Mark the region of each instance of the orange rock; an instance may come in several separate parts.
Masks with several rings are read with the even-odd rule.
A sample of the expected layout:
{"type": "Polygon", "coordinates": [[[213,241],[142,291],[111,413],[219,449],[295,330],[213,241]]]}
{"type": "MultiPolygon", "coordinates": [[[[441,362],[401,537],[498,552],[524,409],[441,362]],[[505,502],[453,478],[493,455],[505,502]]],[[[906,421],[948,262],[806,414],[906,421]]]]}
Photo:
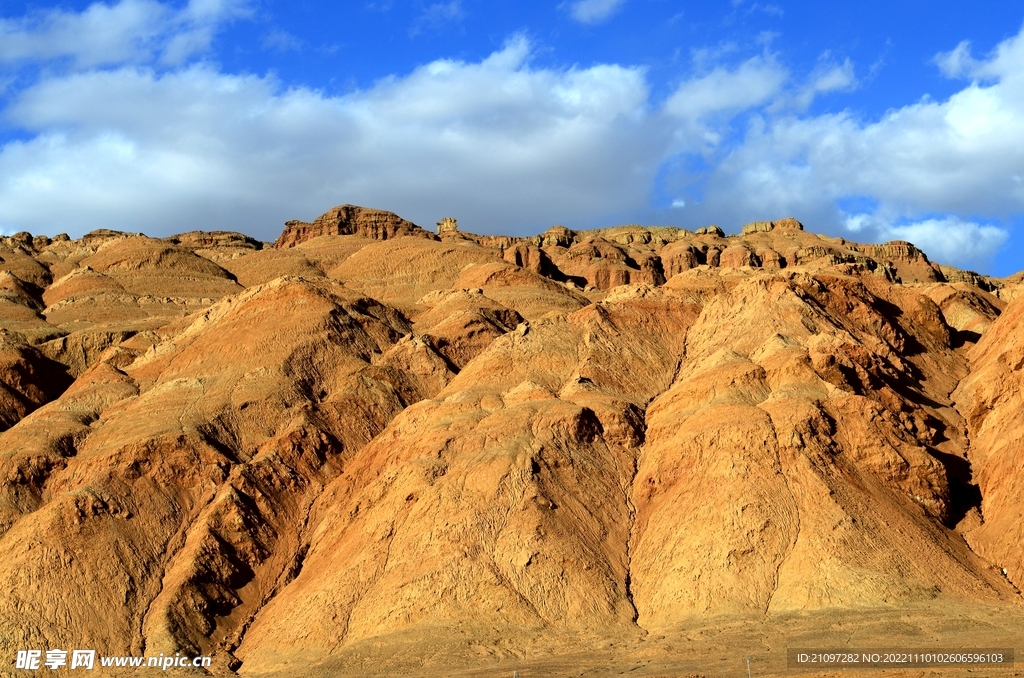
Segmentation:
{"type": "Polygon", "coordinates": [[[433,238],[432,234],[390,212],[360,207],[346,204],[333,208],[310,223],[298,221],[288,221],[284,231],[275,243],[275,247],[280,248],[294,247],[310,239],[325,235],[357,235],[377,240],[382,240],[405,235],[433,238]]]}
{"type": "Polygon", "coordinates": [[[687,243],[682,242],[671,244],[665,247],[661,252],[662,259],[666,277],[671,277],[676,274],[696,267],[699,262],[696,251],[693,246],[687,243]]]}
{"type": "Polygon", "coordinates": [[[724,268],[754,267],[760,265],[756,255],[747,248],[742,246],[731,246],[721,252],[719,265],[724,268]]]}
{"type": "Polygon", "coordinates": [[[953,396],[966,417],[971,441],[970,464],[981,500],[979,524],[971,527],[965,536],[972,548],[995,565],[1019,589],[1024,588],[1024,510],[1020,498],[1024,492],[1024,467],[1021,463],[1021,451],[1024,440],[1024,412],[1020,400],[1024,379],[1024,341],[1021,334],[1024,321],[1024,299],[1016,299],[1007,306],[1005,312],[991,324],[971,352],[972,373],[961,382],[953,396]]]}
{"type": "Polygon", "coordinates": [[[555,272],[555,268],[546,252],[533,244],[520,242],[505,250],[503,256],[504,260],[543,276],[552,276],[555,272]]]}
{"type": "Polygon", "coordinates": [[[758,256],[762,263],[763,268],[771,270],[775,270],[784,267],[785,261],[778,252],[770,248],[768,248],[761,252],[758,256]]]}
{"type": "Polygon", "coordinates": [[[388,212],[342,205],[310,224],[291,221],[274,249],[239,234],[193,232],[165,239],[101,230],[76,240],[19,234],[0,241],[0,501],[0,650],[86,646],[105,654],[214,654],[216,673],[273,676],[472,673],[527,665],[533,673],[628,672],[642,656],[673,676],[703,664],[670,664],[674,652],[732,633],[777,649],[796,637],[830,641],[838,619],[847,642],[852,617],[895,619],[909,629],[921,609],[935,614],[925,631],[936,645],[960,643],[966,626],[1019,628],[1024,577],[1021,449],[1024,300],[1015,297],[1019,278],[998,280],[936,266],[911,244],[863,245],[806,232],[795,219],[756,223],[739,235],[632,224],[588,232],[558,227],[529,238],[448,232],[443,240],[388,212]]]}

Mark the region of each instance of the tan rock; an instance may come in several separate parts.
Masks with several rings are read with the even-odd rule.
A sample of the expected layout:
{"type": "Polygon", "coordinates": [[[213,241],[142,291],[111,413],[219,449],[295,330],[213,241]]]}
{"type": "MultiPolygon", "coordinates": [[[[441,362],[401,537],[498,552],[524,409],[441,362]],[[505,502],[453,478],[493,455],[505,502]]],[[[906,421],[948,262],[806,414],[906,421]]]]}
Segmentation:
{"type": "Polygon", "coordinates": [[[934,285],[926,287],[925,292],[939,307],[947,324],[960,333],[963,340],[974,342],[986,331],[994,320],[1000,315],[1006,304],[1000,299],[971,284],[960,282],[951,284],[934,285]]]}
{"type": "Polygon", "coordinates": [[[527,320],[535,320],[549,314],[567,314],[590,304],[590,299],[567,285],[558,283],[524,269],[516,267],[504,262],[491,262],[467,266],[460,273],[458,279],[451,285],[455,289],[481,289],[484,295],[515,311],[527,320]]]}
{"type": "MultiPolygon", "coordinates": [[[[241,257],[221,262],[224,268],[232,274],[240,285],[247,287],[263,284],[282,277],[293,276],[308,278],[326,277],[325,272],[306,256],[301,247],[283,249],[269,249],[260,251],[241,257]]],[[[363,247],[371,241],[367,240],[359,244],[363,247]]]]}
{"type": "Polygon", "coordinates": [[[695,235],[712,235],[721,238],[725,237],[724,231],[716,225],[710,225],[710,226],[699,228],[695,231],[695,235]]]}
{"type": "Polygon", "coordinates": [[[608,242],[601,238],[592,237],[574,245],[554,261],[559,271],[570,280],[577,281],[581,288],[587,285],[603,290],[634,282],[648,282],[651,273],[644,273],[620,246],[608,242]]]}
{"type": "Polygon", "coordinates": [[[774,226],[772,222],[764,221],[757,221],[744,225],[741,230],[741,235],[748,235],[760,232],[770,232],[774,226]]]}
{"type": "Polygon", "coordinates": [[[481,289],[474,292],[463,291],[435,292],[420,301],[421,305],[429,306],[430,310],[418,315],[412,331],[425,339],[438,354],[446,358],[456,371],[462,368],[492,343],[495,338],[516,328],[524,319],[518,313],[485,296],[481,289]]]}
{"type": "Polygon", "coordinates": [[[0,334],[0,430],[6,430],[35,409],[58,397],[74,380],[65,366],[49,358],[35,347],[26,345],[7,335],[0,334]]]}
{"type": "Polygon", "coordinates": [[[562,247],[567,248],[572,246],[577,240],[576,233],[571,230],[559,225],[552,227],[540,235],[536,237],[536,244],[541,247],[562,247]]]}
{"type": "Polygon", "coordinates": [[[450,232],[441,240],[389,213],[343,205],[311,224],[291,224],[272,250],[239,234],[194,232],[162,239],[101,230],[75,240],[18,234],[0,242],[0,420],[0,655],[28,647],[90,647],[104,654],[213,654],[216,675],[288,676],[445,675],[522,671],[522,675],[721,673],[709,656],[752,655],[757,675],[785,675],[783,649],[798,639],[827,648],[852,643],[1014,646],[1023,622],[1020,446],[1021,300],[1012,301],[1020,276],[997,281],[937,267],[910,244],[863,245],[807,232],[792,218],[736,235],[632,224],[585,232],[558,227],[529,238],[450,232]]]}
{"type": "Polygon", "coordinates": [[[669,278],[679,273],[696,267],[699,263],[697,252],[692,245],[684,242],[677,242],[667,246],[661,251],[661,255],[666,277],[669,278]]]}
{"type": "Polygon", "coordinates": [[[222,231],[207,232],[193,231],[165,239],[170,243],[189,250],[198,255],[217,263],[228,261],[244,256],[263,249],[263,243],[241,233],[222,231]]]}
{"type": "Polygon", "coordinates": [[[857,248],[873,259],[889,263],[895,268],[900,279],[904,282],[929,282],[942,280],[943,276],[940,268],[928,260],[927,256],[919,249],[911,243],[904,241],[891,241],[882,245],[861,246],[857,248]]]}
{"type": "Polygon", "coordinates": [[[1024,588],[1024,509],[1019,499],[1024,491],[1024,468],[1021,463],[1021,451],[1024,440],[1024,410],[1019,402],[1024,380],[1024,342],[1021,338],[1021,327],[1024,320],[1024,300],[1016,299],[1007,306],[1003,314],[991,324],[971,352],[972,372],[960,384],[953,396],[966,417],[971,439],[971,465],[981,500],[980,511],[983,521],[964,535],[972,548],[995,565],[1019,589],[1024,588]]]}
{"type": "Polygon", "coordinates": [[[346,204],[333,208],[310,223],[298,221],[290,221],[286,223],[286,228],[274,245],[278,248],[287,248],[294,247],[310,239],[325,235],[357,235],[376,240],[383,240],[400,236],[416,236],[430,238],[434,236],[411,222],[405,220],[390,212],[355,206],[346,204]]]}
{"type": "Polygon", "coordinates": [[[771,270],[776,270],[784,267],[785,261],[779,253],[773,249],[769,248],[764,250],[757,255],[760,260],[763,268],[771,270]]]}
{"type": "Polygon", "coordinates": [[[402,237],[392,241],[373,243],[361,248],[341,263],[327,271],[329,277],[344,282],[347,287],[394,306],[413,315],[419,310],[416,302],[430,291],[450,288],[467,266],[486,262],[501,261],[500,253],[468,241],[439,242],[417,237],[402,237]]]}
{"type": "Polygon", "coordinates": [[[797,230],[801,231],[805,229],[802,223],[792,217],[787,217],[773,222],[773,228],[781,230],[797,230]]]}
{"type": "Polygon", "coordinates": [[[719,265],[724,268],[730,268],[751,267],[758,266],[760,263],[755,254],[750,250],[743,246],[730,246],[721,252],[719,265]]]}
{"type": "Polygon", "coordinates": [[[445,363],[425,345],[398,342],[410,328],[400,314],[373,301],[346,293],[339,285],[283,279],[252,290],[190,318],[172,336],[120,372],[101,363],[85,373],[81,390],[73,389],[0,438],[6,492],[15,497],[37,496],[44,485],[56,498],[41,505],[19,500],[23,513],[9,518],[0,578],[9,584],[26,573],[42,577],[51,560],[34,547],[41,535],[54,535],[53,552],[74,565],[57,587],[35,587],[5,599],[5,618],[17,624],[3,633],[14,642],[68,646],[87,641],[101,651],[146,646],[150,652],[209,652],[243,628],[266,594],[293,566],[306,509],[327,479],[341,471],[340,456],[366,443],[404,404],[434,393],[447,382],[445,363]],[[24,442],[37,421],[61,436],[45,454],[60,453],[60,463],[31,461],[32,474],[10,474],[8,469],[25,466],[24,442]],[[63,605],[65,585],[87,590],[91,581],[115,582],[94,595],[63,605]],[[94,624],[96,604],[122,611],[106,625],[94,624]],[[114,373],[126,384],[128,398],[103,396],[119,381],[97,376],[114,373]],[[99,414],[99,425],[81,427],[83,406],[99,414]],[[58,627],[47,621],[59,609],[62,621],[58,627]]]}
{"type": "Polygon", "coordinates": [[[543,276],[550,277],[556,275],[556,269],[547,253],[532,243],[520,242],[504,250],[503,259],[508,262],[526,269],[543,276]]]}
{"type": "Polygon", "coordinates": [[[457,220],[451,217],[445,217],[436,224],[438,235],[442,235],[448,233],[452,233],[458,231],[458,227],[457,220]]]}

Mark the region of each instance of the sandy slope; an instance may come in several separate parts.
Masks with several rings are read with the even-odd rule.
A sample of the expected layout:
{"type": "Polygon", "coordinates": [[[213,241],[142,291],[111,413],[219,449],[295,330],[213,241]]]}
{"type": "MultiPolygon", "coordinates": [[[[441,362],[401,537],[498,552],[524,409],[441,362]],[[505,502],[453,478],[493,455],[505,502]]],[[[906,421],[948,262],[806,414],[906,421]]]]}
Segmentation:
{"type": "MultiPolygon", "coordinates": [[[[104,231],[79,240],[6,239],[0,377],[0,588],[0,657],[27,647],[91,647],[108,654],[215,654],[214,673],[252,675],[721,675],[739,675],[749,655],[756,675],[785,675],[786,646],[1024,647],[1021,382],[1024,378],[1024,304],[1006,283],[935,265],[910,244],[860,245],[807,233],[795,220],[753,224],[740,236],[631,226],[579,234],[558,227],[532,239],[429,233],[389,213],[342,206],[312,223],[291,222],[274,250],[236,234],[192,232],[165,241],[104,231]]],[[[886,675],[961,675],[928,669],[886,675]]]]}

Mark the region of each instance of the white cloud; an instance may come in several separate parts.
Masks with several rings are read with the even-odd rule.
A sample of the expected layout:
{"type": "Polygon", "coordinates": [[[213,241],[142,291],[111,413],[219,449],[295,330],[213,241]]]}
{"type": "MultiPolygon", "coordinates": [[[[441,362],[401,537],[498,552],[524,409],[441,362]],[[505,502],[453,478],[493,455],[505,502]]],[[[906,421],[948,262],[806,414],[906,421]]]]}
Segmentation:
{"type": "Polygon", "coordinates": [[[80,233],[102,226],[165,234],[197,228],[231,228],[272,240],[288,218],[311,218],[335,203],[350,202],[385,207],[426,225],[452,210],[468,228],[484,231],[534,230],[568,214],[580,222],[644,204],[665,142],[646,113],[648,92],[643,70],[609,66],[561,70],[531,68],[527,40],[518,38],[479,63],[437,60],[403,77],[386,78],[368,89],[333,98],[305,88],[283,90],[270,78],[227,76],[203,65],[161,75],[138,67],[74,74],[48,79],[21,93],[6,115],[36,137],[6,145],[0,153],[0,227],[41,232],[59,229],[80,233]]]}
{"type": "Polygon", "coordinates": [[[80,69],[128,63],[142,63],[158,58],[167,63],[177,64],[207,49],[220,22],[247,14],[246,4],[237,0],[193,0],[178,12],[154,0],[121,0],[116,4],[95,3],[79,13],[58,9],[39,11],[18,19],[0,19],[0,63],[36,62],[63,59],[80,69]]]}
{"type": "Polygon", "coordinates": [[[73,59],[80,67],[86,67],[139,60],[149,57],[162,26],[168,19],[169,12],[165,6],[151,0],[124,0],[116,5],[94,4],[81,13],[58,10],[52,10],[18,20],[0,19],[0,61],[46,60],[65,57],[73,59]]]}
{"type": "Polygon", "coordinates": [[[972,58],[970,42],[965,40],[961,42],[952,51],[938,54],[934,60],[944,75],[951,78],[959,78],[967,76],[978,69],[980,64],[972,58]]]}
{"type": "Polygon", "coordinates": [[[957,78],[1010,80],[1019,83],[1024,77],[1024,27],[1018,35],[999,44],[986,60],[979,61],[972,56],[970,41],[962,41],[951,52],[941,53],[935,57],[935,62],[946,77],[957,78]]]}
{"type": "Polygon", "coordinates": [[[879,241],[898,240],[910,241],[927,253],[931,259],[942,263],[951,262],[970,268],[983,268],[1008,238],[1008,233],[1003,229],[953,217],[925,219],[909,223],[891,223],[875,214],[855,214],[848,218],[847,227],[855,233],[866,229],[868,234],[877,236],[879,241]]]}
{"type": "Polygon", "coordinates": [[[733,70],[720,66],[703,76],[682,83],[668,99],[664,108],[668,114],[688,120],[704,119],[710,116],[735,113],[763,104],[778,94],[788,76],[787,71],[769,57],[758,56],[747,60],[733,70]]]}
{"type": "MultiPolygon", "coordinates": [[[[805,110],[815,96],[858,87],[853,62],[826,61],[806,77],[794,77],[769,51],[727,67],[733,47],[693,53],[697,73],[681,82],[664,102],[652,101],[644,69],[604,63],[587,68],[537,67],[528,40],[518,36],[479,63],[441,59],[341,96],[280,84],[274,78],[225,74],[211,64],[166,67],[206,48],[221,22],[244,11],[246,5],[196,0],[178,11],[150,0],[125,0],[113,5],[94,4],[79,14],[58,11],[0,24],[1,63],[68,61],[75,69],[44,68],[41,81],[7,94],[2,119],[19,140],[0,146],[0,229],[80,234],[101,227],[165,234],[194,229],[232,229],[273,240],[286,218],[311,218],[341,201],[383,207],[426,225],[448,213],[475,232],[529,233],[557,222],[583,227],[648,217],[689,226],[796,215],[812,229],[850,235],[862,241],[902,238],[917,243],[938,261],[982,268],[1007,236],[995,223],[1024,213],[1024,151],[1011,140],[1024,138],[1024,37],[1016,36],[979,61],[965,44],[935,59],[946,74],[971,80],[942,102],[926,98],[867,121],[848,112],[811,116],[805,110]],[[679,158],[699,154],[699,172],[679,158]]],[[[457,2],[436,4],[449,14],[462,8],[457,2]]]]}
{"type": "Polygon", "coordinates": [[[426,8],[424,12],[424,16],[431,20],[450,21],[462,18],[464,14],[460,0],[451,0],[450,2],[444,3],[435,3],[426,8]]]}
{"type": "MultiPolygon", "coordinates": [[[[759,56],[748,59],[732,70],[719,65],[707,73],[682,82],[664,104],[662,111],[672,119],[676,129],[674,151],[689,152],[711,153],[721,146],[732,119],[738,114],[771,102],[781,93],[788,76],[788,72],[769,56],[759,56]]],[[[694,62],[703,63],[707,57],[702,53],[696,53],[694,62]]]]}
{"type": "Polygon", "coordinates": [[[931,259],[942,262],[956,262],[963,266],[981,268],[986,265],[1008,238],[1008,232],[1001,228],[961,220],[955,217],[947,217],[942,219],[929,219],[909,224],[891,227],[891,232],[899,239],[910,241],[930,254],[931,259]]]}
{"type": "Polygon", "coordinates": [[[808,108],[817,96],[833,92],[846,91],[851,91],[857,88],[858,83],[852,62],[848,58],[841,64],[830,64],[820,65],[811,75],[808,81],[797,93],[794,100],[796,107],[801,110],[808,108]]]}
{"type": "MultiPolygon", "coordinates": [[[[771,3],[764,4],[758,3],[754,3],[748,7],[745,14],[750,14],[757,11],[760,11],[766,14],[778,17],[784,16],[784,10],[778,5],[771,3]]],[[[734,7],[740,7],[744,2],[744,0],[732,0],[731,4],[734,7]]]]}
{"type": "Polygon", "coordinates": [[[577,0],[569,4],[569,10],[572,17],[579,22],[587,24],[594,24],[602,22],[611,17],[625,2],[625,0],[577,0]]]}
{"type": "MultiPolygon", "coordinates": [[[[887,113],[878,120],[863,120],[848,112],[816,116],[756,116],[751,123],[743,140],[713,167],[702,190],[703,201],[691,211],[704,219],[737,224],[750,220],[795,214],[813,229],[849,234],[853,225],[861,228],[852,234],[862,240],[883,240],[899,237],[913,241],[942,262],[985,267],[1008,235],[998,224],[1024,212],[1024,147],[1011,141],[1024,138],[1024,33],[1003,42],[986,61],[971,60],[964,45],[938,59],[946,73],[992,78],[987,85],[975,80],[944,101],[925,99],[887,113]],[[860,206],[847,213],[843,207],[850,201],[871,203],[867,210],[860,206]]],[[[806,86],[821,88],[813,79],[806,86]]],[[[832,81],[842,85],[842,76],[832,81]]]]}
{"type": "Polygon", "coordinates": [[[784,11],[780,6],[770,3],[766,4],[754,3],[747,12],[751,13],[755,11],[760,11],[766,14],[777,17],[784,17],[784,11]]]}

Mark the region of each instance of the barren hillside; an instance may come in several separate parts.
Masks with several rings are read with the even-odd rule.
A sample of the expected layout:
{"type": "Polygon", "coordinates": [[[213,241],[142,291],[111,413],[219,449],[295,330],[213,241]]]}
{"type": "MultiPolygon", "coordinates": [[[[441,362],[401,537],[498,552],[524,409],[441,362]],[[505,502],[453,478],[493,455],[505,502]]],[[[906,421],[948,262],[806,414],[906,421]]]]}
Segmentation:
{"type": "Polygon", "coordinates": [[[0,241],[0,656],[12,663],[17,649],[88,647],[105,654],[213,654],[216,675],[282,676],[449,675],[714,675],[752,655],[760,675],[784,675],[786,646],[1024,647],[1024,285],[938,265],[908,242],[865,245],[808,233],[795,219],[749,224],[740,235],[632,225],[578,233],[558,226],[532,238],[476,236],[445,225],[440,236],[387,212],[342,205],[310,223],[290,222],[274,246],[231,232],[191,232],[163,240],[105,230],[75,240],[20,234],[0,241]]]}

